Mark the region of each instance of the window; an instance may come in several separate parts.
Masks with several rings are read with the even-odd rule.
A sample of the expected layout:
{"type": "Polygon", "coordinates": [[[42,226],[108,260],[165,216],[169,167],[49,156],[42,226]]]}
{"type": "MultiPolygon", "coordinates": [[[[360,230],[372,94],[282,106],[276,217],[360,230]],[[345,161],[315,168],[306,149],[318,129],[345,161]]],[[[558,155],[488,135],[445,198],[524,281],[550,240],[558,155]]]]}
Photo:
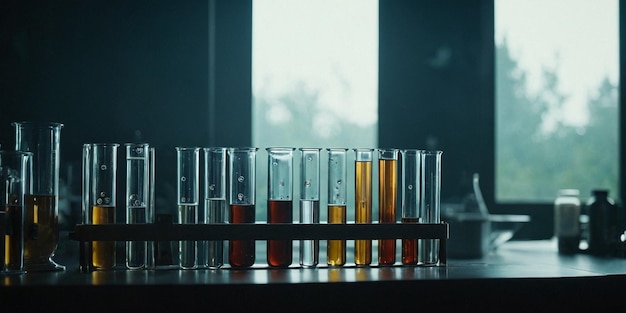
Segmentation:
{"type": "MultiPolygon", "coordinates": [[[[316,0],[267,0],[253,2],[253,45],[252,54],[253,116],[252,139],[253,145],[260,148],[257,158],[257,199],[265,199],[267,178],[266,152],[262,149],[272,146],[315,147],[323,148],[334,147],[354,148],[359,147],[376,147],[377,138],[378,70],[378,0],[368,0],[320,1],[316,0]]],[[[257,210],[257,220],[266,220],[264,210],[257,210]]],[[[297,176],[297,151],[294,155],[294,174],[297,176]]],[[[296,186],[294,190],[294,199],[300,196],[296,186]]],[[[324,173],[324,151],[320,162],[324,173]]],[[[325,190],[322,184],[321,195],[325,199],[325,190]]],[[[266,203],[257,203],[258,207],[264,207],[266,203]]],[[[323,221],[325,212],[321,210],[323,221]]]]}
{"type": "Polygon", "coordinates": [[[586,198],[594,188],[608,188],[615,199],[619,196],[619,59],[619,2],[615,0],[588,1],[552,0],[496,0],[494,4],[495,20],[495,45],[496,143],[495,196],[496,202],[525,202],[529,203],[552,202],[559,188],[575,188],[580,190],[582,198],[586,198]]]}

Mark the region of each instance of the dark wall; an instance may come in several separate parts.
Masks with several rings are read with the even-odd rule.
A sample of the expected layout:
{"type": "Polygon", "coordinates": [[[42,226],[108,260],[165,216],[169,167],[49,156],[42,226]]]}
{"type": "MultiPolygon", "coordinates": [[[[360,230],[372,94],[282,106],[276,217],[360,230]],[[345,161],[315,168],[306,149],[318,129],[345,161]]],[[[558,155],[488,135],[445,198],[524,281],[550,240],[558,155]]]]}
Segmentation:
{"type": "Polygon", "coordinates": [[[481,184],[486,198],[493,199],[493,115],[493,9],[490,1],[480,0],[427,0],[421,1],[396,0],[392,1],[380,1],[379,88],[379,145],[384,147],[440,149],[444,151],[442,158],[442,199],[451,199],[464,196],[469,189],[473,172],[481,174],[481,184]]]}
{"type": "MultiPolygon", "coordinates": [[[[62,122],[65,126],[62,131],[62,177],[72,175],[80,181],[81,144],[92,142],[148,142],[157,149],[157,191],[165,207],[175,206],[175,146],[250,145],[250,126],[225,128],[225,125],[249,125],[251,98],[250,70],[251,66],[251,1],[97,1],[3,1],[0,8],[0,142],[5,149],[14,147],[14,131],[9,123],[21,120],[38,120],[62,122]],[[66,174],[67,168],[73,168],[73,174],[66,174]]],[[[76,182],[72,189],[79,194],[81,189],[76,182]]],[[[119,189],[118,198],[123,197],[123,189],[119,189]]]]}

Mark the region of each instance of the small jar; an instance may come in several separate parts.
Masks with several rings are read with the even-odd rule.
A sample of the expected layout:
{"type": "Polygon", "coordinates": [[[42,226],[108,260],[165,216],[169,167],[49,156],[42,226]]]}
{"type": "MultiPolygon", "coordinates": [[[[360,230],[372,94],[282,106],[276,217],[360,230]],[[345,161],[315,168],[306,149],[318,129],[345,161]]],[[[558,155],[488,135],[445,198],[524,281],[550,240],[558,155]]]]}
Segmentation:
{"type": "Polygon", "coordinates": [[[579,191],[575,189],[563,189],[558,192],[554,205],[554,226],[555,236],[558,242],[558,249],[559,253],[570,254],[575,253],[579,251],[580,235],[580,223],[581,203],[579,197],[579,191]]]}

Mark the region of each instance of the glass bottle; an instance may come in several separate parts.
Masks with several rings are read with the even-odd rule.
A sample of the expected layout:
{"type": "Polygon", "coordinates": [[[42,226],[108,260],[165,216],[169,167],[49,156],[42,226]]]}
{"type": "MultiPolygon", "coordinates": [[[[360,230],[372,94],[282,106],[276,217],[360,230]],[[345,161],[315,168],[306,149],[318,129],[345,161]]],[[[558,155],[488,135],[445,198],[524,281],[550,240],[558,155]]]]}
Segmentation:
{"type": "Polygon", "coordinates": [[[579,191],[575,189],[563,189],[558,191],[558,194],[554,204],[554,229],[558,244],[558,252],[566,254],[575,253],[579,250],[580,236],[580,220],[581,206],[579,196],[579,191]]]}
{"type": "Polygon", "coordinates": [[[618,211],[612,199],[608,197],[609,190],[604,189],[592,190],[592,196],[589,200],[588,204],[589,224],[589,252],[594,255],[607,256],[615,253],[615,251],[619,236],[618,227],[618,211]]]}

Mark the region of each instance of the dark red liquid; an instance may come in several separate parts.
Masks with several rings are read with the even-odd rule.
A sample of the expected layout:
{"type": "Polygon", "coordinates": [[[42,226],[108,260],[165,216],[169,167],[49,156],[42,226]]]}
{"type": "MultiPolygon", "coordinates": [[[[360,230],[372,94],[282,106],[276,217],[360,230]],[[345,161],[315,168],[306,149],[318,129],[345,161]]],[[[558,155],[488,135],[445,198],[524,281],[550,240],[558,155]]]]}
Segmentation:
{"type": "MultiPolygon", "coordinates": [[[[416,265],[418,262],[418,239],[402,239],[402,264],[407,265],[416,265]]],[[[403,218],[401,223],[418,223],[418,218],[403,218]]]]}
{"type": "MultiPolygon", "coordinates": [[[[272,267],[288,267],[292,262],[292,242],[289,240],[268,240],[267,245],[267,256],[268,264],[272,267]]],[[[293,220],[292,201],[282,201],[270,200],[268,203],[268,223],[292,223],[293,220]]]]}
{"type": "MultiPolygon", "coordinates": [[[[233,267],[249,267],[253,265],[255,261],[255,240],[229,240],[229,264],[233,267]]],[[[234,224],[239,223],[255,223],[255,205],[230,205],[229,222],[234,224]]]]}

